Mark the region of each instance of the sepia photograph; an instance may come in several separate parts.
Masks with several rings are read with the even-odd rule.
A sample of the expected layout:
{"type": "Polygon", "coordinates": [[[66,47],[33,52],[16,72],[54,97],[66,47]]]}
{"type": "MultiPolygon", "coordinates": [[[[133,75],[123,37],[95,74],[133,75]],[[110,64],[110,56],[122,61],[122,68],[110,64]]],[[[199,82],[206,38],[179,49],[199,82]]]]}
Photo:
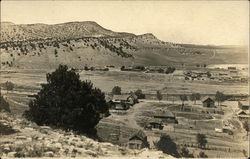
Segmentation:
{"type": "Polygon", "coordinates": [[[17,158],[39,158],[43,159],[54,158],[63,158],[136,159],[217,158],[249,158],[249,131],[250,123],[249,82],[249,1],[245,0],[236,1],[176,0],[169,1],[155,0],[86,1],[63,0],[26,0],[1,0],[0,5],[1,16],[0,31],[0,159],[17,158]]]}

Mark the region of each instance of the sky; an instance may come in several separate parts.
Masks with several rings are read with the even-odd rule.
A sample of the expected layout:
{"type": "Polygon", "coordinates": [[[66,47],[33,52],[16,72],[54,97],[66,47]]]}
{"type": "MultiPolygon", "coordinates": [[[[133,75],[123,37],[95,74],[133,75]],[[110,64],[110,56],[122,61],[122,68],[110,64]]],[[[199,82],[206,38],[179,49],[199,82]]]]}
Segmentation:
{"type": "Polygon", "coordinates": [[[1,1],[1,21],[9,21],[18,24],[27,24],[38,23],[53,24],[74,21],[94,21],[106,28],[114,31],[135,33],[137,35],[147,33],[152,33],[161,40],[170,42],[200,44],[225,45],[249,45],[249,1],[1,1]]]}

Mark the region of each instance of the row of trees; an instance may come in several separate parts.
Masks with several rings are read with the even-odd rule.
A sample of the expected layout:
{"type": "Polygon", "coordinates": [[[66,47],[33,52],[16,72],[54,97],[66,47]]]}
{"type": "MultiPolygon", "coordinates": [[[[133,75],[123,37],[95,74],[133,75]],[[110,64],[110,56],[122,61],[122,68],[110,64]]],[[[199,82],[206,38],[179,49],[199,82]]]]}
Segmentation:
{"type": "MultiPolygon", "coordinates": [[[[182,101],[182,105],[184,105],[184,102],[190,100],[194,102],[195,105],[196,103],[196,101],[201,99],[201,97],[200,93],[192,93],[188,99],[188,96],[184,94],[183,94],[179,96],[181,101],[182,101]]],[[[219,102],[218,103],[218,106],[220,106],[222,102],[224,102],[226,100],[226,96],[221,92],[217,91],[215,95],[215,101],[219,102]]],[[[163,97],[162,93],[158,90],[156,92],[156,96],[159,101],[163,99],[163,97]]]]}

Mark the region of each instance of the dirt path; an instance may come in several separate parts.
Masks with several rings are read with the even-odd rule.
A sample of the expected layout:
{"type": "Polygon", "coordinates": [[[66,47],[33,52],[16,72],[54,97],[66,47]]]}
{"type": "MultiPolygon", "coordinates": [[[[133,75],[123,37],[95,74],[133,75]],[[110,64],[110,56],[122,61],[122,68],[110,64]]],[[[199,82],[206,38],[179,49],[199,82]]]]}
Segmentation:
{"type": "Polygon", "coordinates": [[[141,127],[137,124],[136,119],[136,114],[140,112],[140,109],[142,109],[142,107],[146,104],[142,102],[137,104],[136,104],[129,109],[126,115],[122,116],[119,116],[119,120],[124,121],[125,121],[126,125],[130,125],[128,126],[134,128],[138,129],[141,129],[141,127]]]}

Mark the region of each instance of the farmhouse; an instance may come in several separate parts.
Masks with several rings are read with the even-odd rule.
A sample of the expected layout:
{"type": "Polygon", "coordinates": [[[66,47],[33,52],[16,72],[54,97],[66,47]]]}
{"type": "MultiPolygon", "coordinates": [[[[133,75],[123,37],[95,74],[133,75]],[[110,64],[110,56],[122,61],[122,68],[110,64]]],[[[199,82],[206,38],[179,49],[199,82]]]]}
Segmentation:
{"type": "Polygon", "coordinates": [[[150,146],[149,145],[148,143],[146,134],[141,130],[138,131],[132,135],[131,136],[128,140],[127,145],[128,148],[133,149],[142,149],[150,146]]]}
{"type": "Polygon", "coordinates": [[[153,117],[156,119],[160,119],[164,122],[169,123],[177,123],[178,125],[178,122],[175,116],[172,112],[166,111],[158,111],[156,112],[155,112],[153,117]]]}
{"type": "Polygon", "coordinates": [[[250,101],[238,101],[238,107],[243,110],[249,110],[250,107],[249,102],[250,101]]]}
{"type": "Polygon", "coordinates": [[[163,127],[163,123],[161,119],[158,119],[154,118],[150,120],[149,119],[148,125],[144,128],[147,129],[157,129],[162,130],[164,126],[163,127]]]}
{"type": "Polygon", "coordinates": [[[239,110],[241,111],[237,112],[237,115],[240,120],[249,119],[250,118],[249,114],[249,110],[244,110],[246,111],[242,110],[239,110]]]}
{"type": "Polygon", "coordinates": [[[201,100],[203,104],[203,107],[215,107],[215,103],[214,98],[208,96],[204,96],[206,97],[202,98],[202,100],[201,100]]]}

